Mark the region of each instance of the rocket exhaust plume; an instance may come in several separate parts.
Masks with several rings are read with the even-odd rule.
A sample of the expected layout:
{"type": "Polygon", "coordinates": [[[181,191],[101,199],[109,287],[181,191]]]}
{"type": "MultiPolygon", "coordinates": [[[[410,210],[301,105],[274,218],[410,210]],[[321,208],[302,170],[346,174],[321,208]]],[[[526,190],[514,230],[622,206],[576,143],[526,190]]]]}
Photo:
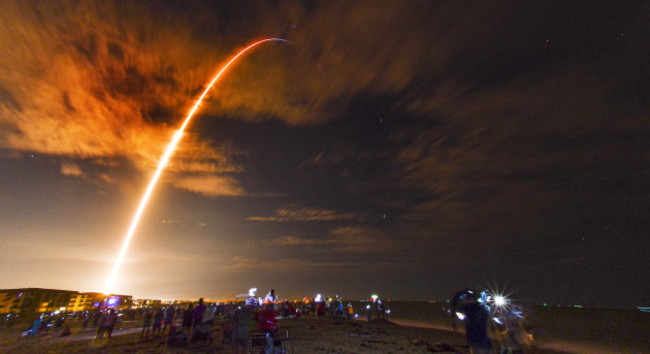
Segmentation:
{"type": "Polygon", "coordinates": [[[225,71],[246,52],[263,43],[273,41],[290,42],[286,40],[278,38],[268,38],[260,40],[249,45],[234,56],[227,62],[215,76],[200,96],[180,127],[174,134],[172,139],[166,148],[158,164],[156,171],[151,179],[138,207],[124,240],[122,247],[115,262],[109,279],[105,287],[104,293],[108,294],[112,291],[124,257],[130,242],[137,228],[140,219],[147,205],[151,195],[164,169],[182,137],[183,133],[203,99],[225,71]]]}

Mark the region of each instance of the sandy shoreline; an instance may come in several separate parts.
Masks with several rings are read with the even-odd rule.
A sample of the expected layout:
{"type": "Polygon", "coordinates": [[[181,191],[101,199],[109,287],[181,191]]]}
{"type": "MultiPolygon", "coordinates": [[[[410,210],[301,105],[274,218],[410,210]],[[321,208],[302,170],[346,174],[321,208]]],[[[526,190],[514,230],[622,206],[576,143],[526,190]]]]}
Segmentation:
{"type": "MultiPolygon", "coordinates": [[[[279,320],[278,337],[283,338],[283,347],[290,353],[429,353],[433,352],[446,353],[470,353],[464,336],[444,328],[430,328],[434,326],[412,326],[417,324],[397,320],[398,323],[375,320],[371,321],[339,322],[326,318],[307,316],[300,319],[279,320]]],[[[185,347],[175,348],[167,347],[167,336],[144,339],[139,338],[141,330],[141,319],[131,322],[123,322],[118,324],[110,341],[93,340],[95,332],[91,329],[81,329],[78,323],[70,323],[73,335],[66,337],[59,337],[60,330],[52,330],[49,334],[32,337],[21,337],[17,328],[0,330],[0,351],[7,353],[148,353],[231,352],[229,343],[224,343],[223,330],[228,324],[225,320],[217,323],[211,328],[212,342],[203,344],[191,344],[185,347]]],[[[560,341],[541,343],[540,353],[599,353],[632,352],[637,351],[613,351],[589,344],[560,341]]]]}
{"type": "MultiPolygon", "coordinates": [[[[445,331],[423,328],[400,326],[387,321],[380,321],[345,323],[322,318],[307,317],[295,320],[280,320],[278,335],[284,338],[283,345],[287,352],[302,353],[425,353],[429,352],[454,353],[469,353],[463,335],[445,331]]],[[[17,334],[10,335],[3,333],[1,342],[4,352],[13,353],[38,352],[59,353],[124,353],[176,353],[199,352],[231,352],[230,344],[223,344],[222,330],[226,326],[226,322],[215,324],[212,329],[213,341],[204,345],[194,344],[181,348],[168,348],[165,337],[143,340],[139,339],[139,327],[126,328],[118,326],[115,331],[115,336],[107,343],[92,341],[93,331],[73,331],[72,337],[58,338],[53,330],[49,335],[34,337],[21,337],[17,334]]]]}

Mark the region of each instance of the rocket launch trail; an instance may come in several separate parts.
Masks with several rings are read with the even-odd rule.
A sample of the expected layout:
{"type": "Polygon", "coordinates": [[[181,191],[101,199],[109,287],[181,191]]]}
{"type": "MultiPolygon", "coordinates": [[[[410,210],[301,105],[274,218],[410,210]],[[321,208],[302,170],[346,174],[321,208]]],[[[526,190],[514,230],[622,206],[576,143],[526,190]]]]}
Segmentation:
{"type": "Polygon", "coordinates": [[[247,52],[261,44],[267,42],[276,41],[292,43],[286,40],[278,38],[267,38],[255,42],[249,45],[240,51],[227,62],[212,79],[189,112],[179,129],[175,132],[159,161],[158,166],[144,193],[124,239],[122,246],[113,266],[113,268],[105,288],[104,293],[108,294],[112,292],[123,260],[131,240],[138,226],[141,217],[147,205],[153,191],[170,158],[176,149],[177,145],[181,139],[184,131],[190,122],[202,101],[213,86],[228,69],[231,65],[247,52]]]}

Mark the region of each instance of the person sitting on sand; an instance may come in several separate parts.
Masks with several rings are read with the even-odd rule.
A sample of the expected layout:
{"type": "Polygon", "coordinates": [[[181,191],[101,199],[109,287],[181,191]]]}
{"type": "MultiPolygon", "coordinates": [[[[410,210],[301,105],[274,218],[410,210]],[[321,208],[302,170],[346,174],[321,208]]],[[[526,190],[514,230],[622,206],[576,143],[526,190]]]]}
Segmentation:
{"type": "Polygon", "coordinates": [[[259,330],[265,333],[269,333],[274,334],[277,330],[277,322],[276,318],[277,314],[272,303],[267,303],[262,310],[259,315],[258,320],[258,324],[259,330]]]}
{"type": "Polygon", "coordinates": [[[66,337],[71,335],[71,331],[69,326],[66,326],[60,335],[60,337],[66,337]]]}
{"type": "Polygon", "coordinates": [[[176,347],[185,346],[187,343],[187,335],[184,331],[177,329],[177,327],[172,323],[170,326],[167,345],[171,347],[176,347]]]}

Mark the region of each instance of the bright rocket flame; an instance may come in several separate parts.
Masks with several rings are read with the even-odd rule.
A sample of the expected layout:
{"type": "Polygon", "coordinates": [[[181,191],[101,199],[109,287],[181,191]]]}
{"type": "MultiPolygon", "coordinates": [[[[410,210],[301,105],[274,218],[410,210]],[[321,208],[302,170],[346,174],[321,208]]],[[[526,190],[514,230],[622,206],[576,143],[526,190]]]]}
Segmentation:
{"type": "Polygon", "coordinates": [[[184,131],[205,96],[212,87],[233,62],[249,50],[265,42],[274,41],[291,42],[278,38],[268,38],[257,41],[251,44],[242,50],[228,61],[215,76],[203,92],[189,112],[181,127],[176,131],[166,149],[159,162],[157,169],[152,178],[141,200],[131,224],[125,237],[123,245],[115,262],[109,279],[106,285],[105,293],[111,293],[124,257],[130,242],[137,228],[140,219],[147,205],[151,195],[159,179],[171,156],[174,152],[178,143],[181,139],[184,131]]]}

